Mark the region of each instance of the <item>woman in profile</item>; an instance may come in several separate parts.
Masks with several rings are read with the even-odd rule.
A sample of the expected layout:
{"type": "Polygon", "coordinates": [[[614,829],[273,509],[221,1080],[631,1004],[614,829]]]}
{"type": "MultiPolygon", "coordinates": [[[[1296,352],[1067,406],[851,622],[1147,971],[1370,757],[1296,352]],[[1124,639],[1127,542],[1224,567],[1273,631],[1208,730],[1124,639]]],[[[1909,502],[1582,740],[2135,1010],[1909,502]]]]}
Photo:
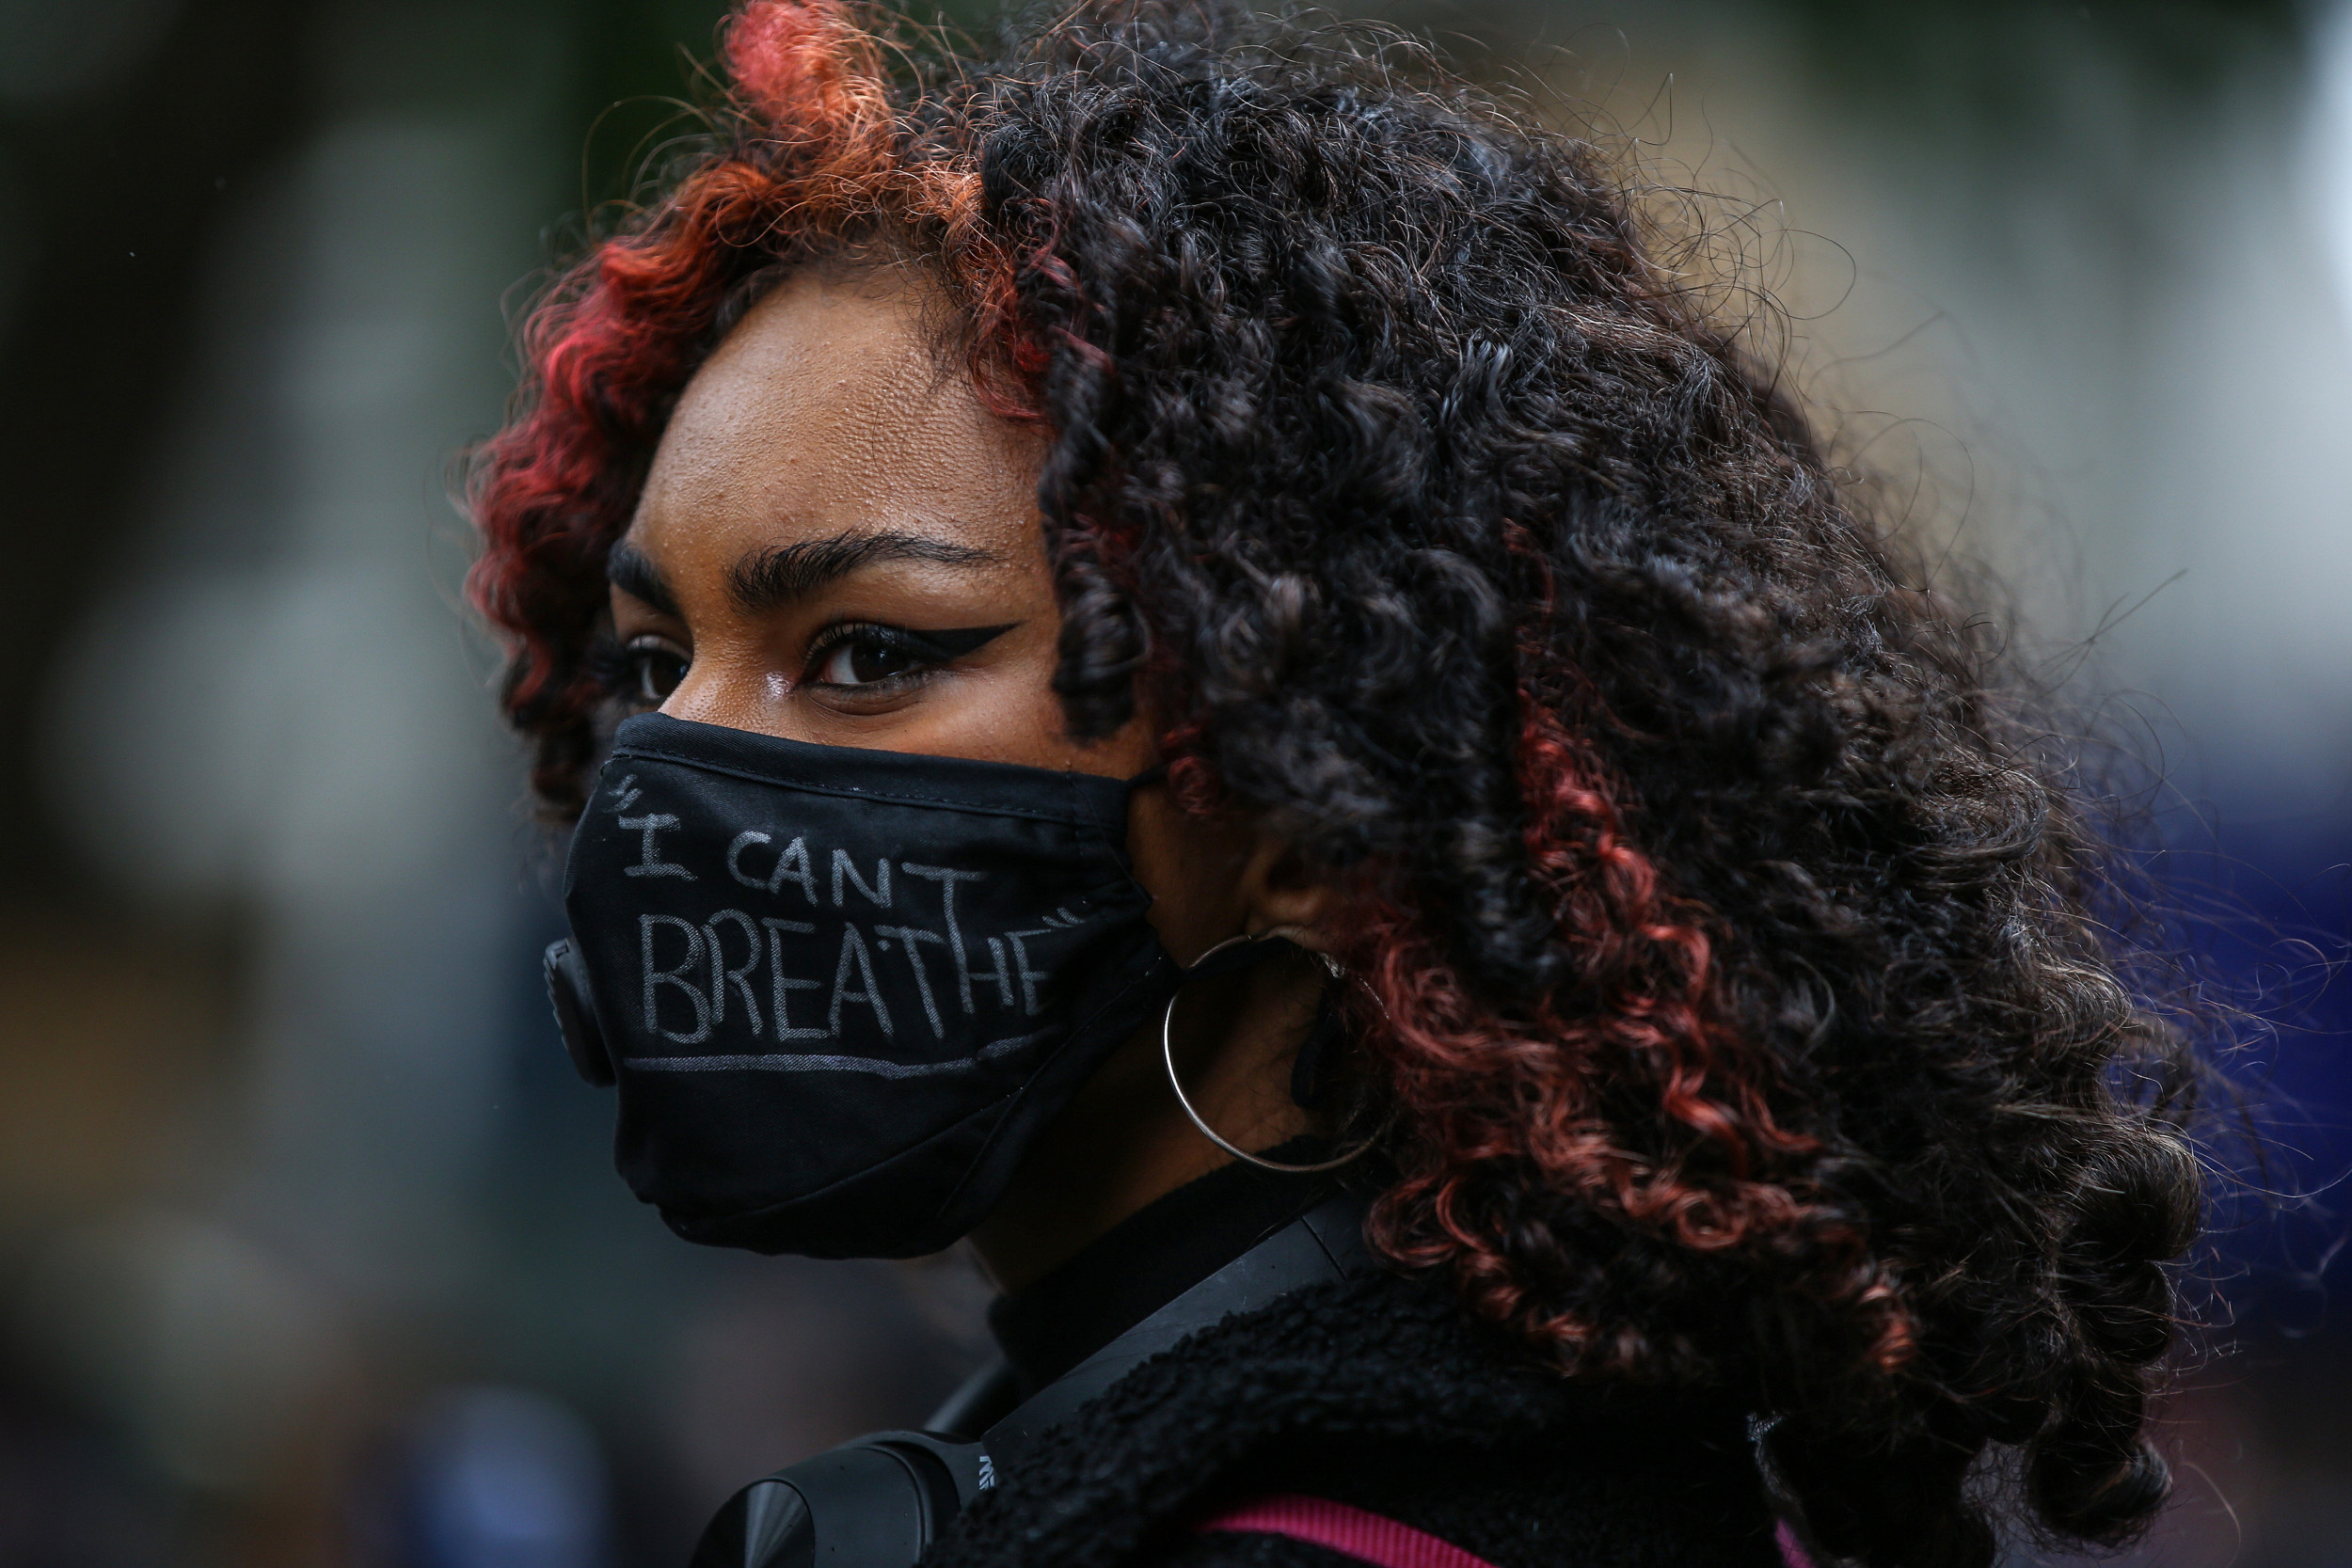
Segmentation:
{"type": "Polygon", "coordinates": [[[557,998],[584,1072],[620,1086],[622,1173],[689,1238],[769,1251],[903,1257],[969,1238],[995,1282],[1008,1372],[959,1421],[993,1430],[989,1486],[929,1548],[930,1564],[1768,1564],[1804,1554],[1890,1568],[1984,1568],[2000,1512],[2065,1543],[2128,1539],[2167,1496],[2145,1404],[2175,1321],[2165,1265],[2196,1233],[2186,1042],[2122,979],[2085,801],[2016,716],[1994,649],[1833,471],[1785,386],[1667,265],[1607,153],[1423,71],[1395,42],[1151,3],[1066,14],[1001,58],[891,66],[877,24],[832,0],[755,0],[731,21],[715,128],[533,312],[519,409],[479,463],[477,599],[511,650],[503,697],[549,813],[576,823],[557,998]],[[1168,1333],[1016,1444],[1008,1416],[1310,1220],[1326,1275],[1168,1333]]]}

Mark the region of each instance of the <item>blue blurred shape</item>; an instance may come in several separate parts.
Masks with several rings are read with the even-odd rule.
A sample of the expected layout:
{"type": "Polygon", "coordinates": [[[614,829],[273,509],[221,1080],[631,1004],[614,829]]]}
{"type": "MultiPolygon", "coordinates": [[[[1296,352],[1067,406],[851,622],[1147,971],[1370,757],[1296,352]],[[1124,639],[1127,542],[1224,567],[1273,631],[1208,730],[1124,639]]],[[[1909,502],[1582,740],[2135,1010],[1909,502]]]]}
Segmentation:
{"type": "Polygon", "coordinates": [[[449,1391],[437,1400],[416,1429],[407,1469],[407,1568],[604,1568],[610,1558],[607,1473],[596,1438],[584,1420],[565,1405],[541,1394],[506,1386],[476,1386],[449,1391]]]}

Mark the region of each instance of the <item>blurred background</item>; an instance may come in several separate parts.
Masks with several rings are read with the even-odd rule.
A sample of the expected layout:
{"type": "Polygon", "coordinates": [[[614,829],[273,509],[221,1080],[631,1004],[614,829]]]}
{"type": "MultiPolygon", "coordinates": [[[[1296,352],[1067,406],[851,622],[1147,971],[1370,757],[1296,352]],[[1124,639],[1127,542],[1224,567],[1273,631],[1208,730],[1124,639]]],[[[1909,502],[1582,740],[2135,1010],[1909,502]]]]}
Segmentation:
{"type": "MultiPolygon", "coordinates": [[[[858,1431],[913,1421],[978,1354],[982,1287],[965,1264],[817,1265],[699,1250],[673,1239],[610,1173],[609,1101],[575,1082],[545,1016],[535,955],[556,927],[549,847],[524,818],[516,756],[490,719],[491,655],[456,601],[469,540],[448,496],[456,454],[494,427],[512,375],[507,316],[676,119],[722,7],[706,0],[0,0],[0,559],[19,587],[0,624],[0,1568],[343,1564],[373,1568],[669,1568],[736,1484],[858,1431]]],[[[1633,147],[1661,188],[1703,188],[1716,257],[1748,264],[1778,303],[1761,316],[1852,462],[1950,559],[1990,562],[2027,623],[2026,653],[2137,760],[2170,896],[2212,919],[2193,938],[2217,996],[2267,1020],[2235,1069],[2265,1096],[2279,1144],[2274,1207],[2240,1206],[2209,1265],[2214,1327],[2169,1415],[2183,1500],[2134,1562],[2269,1568],[2352,1560],[2352,1308],[2342,1298],[2352,1075],[2344,960],[2352,900],[2352,8],[2223,0],[1462,0],[1377,12],[1438,37],[1464,66],[1633,147]]]]}

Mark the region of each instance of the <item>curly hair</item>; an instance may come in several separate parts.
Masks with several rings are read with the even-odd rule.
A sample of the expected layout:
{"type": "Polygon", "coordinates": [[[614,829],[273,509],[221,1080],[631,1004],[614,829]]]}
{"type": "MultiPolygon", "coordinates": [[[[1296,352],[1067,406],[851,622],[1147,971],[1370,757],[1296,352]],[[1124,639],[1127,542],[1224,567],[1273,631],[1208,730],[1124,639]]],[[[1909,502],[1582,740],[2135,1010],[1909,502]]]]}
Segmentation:
{"type": "Polygon", "coordinates": [[[1830,468],[1806,417],[1739,330],[1667,266],[1619,162],[1592,139],[1549,131],[1359,32],[1306,32],[1203,5],[1125,0],[1056,22],[999,59],[885,65],[886,34],[838,0],[753,0],[724,35],[731,87],[704,137],[538,306],[523,335],[529,377],[513,420],[478,456],[476,603],[508,638],[507,714],[536,745],[535,788],[556,816],[577,810],[611,699],[596,674],[605,554],[625,527],[671,406],[703,358],[768,286],[811,261],[884,257],[925,266],[954,309],[941,348],[1005,418],[1041,422],[1050,438],[1037,494],[1064,620],[1055,688],[1081,738],[1149,717],[1189,808],[1251,813],[1348,890],[1340,957],[1359,974],[1365,1071],[1393,1114],[1375,1239],[1398,1264],[1437,1274],[1573,1374],[1731,1386],[1780,1416],[1772,1452],[1825,1548],[1887,1568],[1979,1568],[1994,1540],[1972,1478],[1991,1449],[2017,1452],[2027,1518],[2062,1539],[2120,1542],[2153,1516],[2169,1482],[2145,1431],[2151,1385],[2177,1327],[2169,1260],[2192,1243],[2201,1200],[2184,1130],[2194,1064],[2187,1036],[2133,992],[2104,909],[2109,874],[2081,788],[2038,748],[1997,652],[1830,468]]]}

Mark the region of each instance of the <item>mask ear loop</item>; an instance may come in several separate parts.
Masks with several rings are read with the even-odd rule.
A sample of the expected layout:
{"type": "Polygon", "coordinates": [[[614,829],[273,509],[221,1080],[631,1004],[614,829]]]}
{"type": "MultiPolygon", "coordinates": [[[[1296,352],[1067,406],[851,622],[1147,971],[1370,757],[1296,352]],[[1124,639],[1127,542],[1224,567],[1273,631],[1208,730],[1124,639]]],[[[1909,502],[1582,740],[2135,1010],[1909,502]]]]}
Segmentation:
{"type": "MultiPolygon", "coordinates": [[[[1350,1164],[1370,1150],[1378,1137],[1376,1132],[1347,1151],[1332,1159],[1311,1164],[1295,1164],[1274,1161],[1237,1147],[1216,1132],[1193,1106],[1182,1087],[1173,1055],[1172,1021],[1182,986],[1170,996],[1163,1019],[1163,1055],[1169,1085],[1179,1103],[1195,1127],[1217,1148],[1238,1159],[1264,1169],[1286,1174],[1310,1174],[1332,1170],[1350,1164]]],[[[1203,953],[1191,967],[1195,972],[1217,954],[1243,943],[1290,937],[1300,933],[1296,927],[1284,927],[1253,935],[1245,933],[1223,940],[1203,953]]],[[[1314,955],[1333,980],[1345,976],[1345,970],[1327,955],[1306,948],[1314,955]]]]}

